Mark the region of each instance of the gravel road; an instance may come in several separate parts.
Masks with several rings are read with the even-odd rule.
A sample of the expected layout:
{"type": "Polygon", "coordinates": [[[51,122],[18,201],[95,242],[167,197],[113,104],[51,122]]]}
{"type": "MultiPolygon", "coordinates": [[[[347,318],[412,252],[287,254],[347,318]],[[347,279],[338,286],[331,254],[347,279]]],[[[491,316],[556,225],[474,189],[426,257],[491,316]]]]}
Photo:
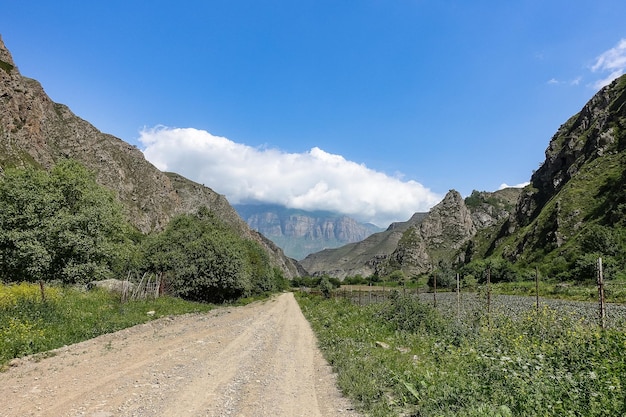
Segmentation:
{"type": "Polygon", "coordinates": [[[82,416],[99,417],[122,416],[270,416],[275,417],[358,416],[347,399],[342,397],[335,384],[335,376],[317,348],[315,336],[291,293],[285,293],[268,301],[254,303],[244,307],[220,308],[209,313],[162,318],[154,321],[56,350],[51,357],[40,359],[32,357],[14,361],[11,368],[0,374],[0,416],[82,416]]]}

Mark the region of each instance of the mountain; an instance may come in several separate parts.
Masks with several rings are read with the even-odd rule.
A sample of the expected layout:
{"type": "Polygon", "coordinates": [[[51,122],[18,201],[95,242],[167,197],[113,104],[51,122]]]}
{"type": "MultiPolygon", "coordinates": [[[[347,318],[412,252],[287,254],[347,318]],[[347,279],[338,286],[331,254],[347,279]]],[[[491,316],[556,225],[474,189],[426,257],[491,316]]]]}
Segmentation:
{"type": "Polygon", "coordinates": [[[299,263],[312,275],[327,275],[341,279],[346,277],[359,275],[366,277],[378,272],[379,265],[386,260],[396,247],[404,231],[412,225],[420,222],[424,218],[425,213],[415,213],[409,221],[393,223],[385,231],[373,234],[362,241],[353,243],[334,249],[328,249],[309,255],[299,263]]]}
{"type": "Polygon", "coordinates": [[[346,244],[363,240],[373,233],[383,230],[372,224],[363,224],[347,216],[324,211],[317,211],[313,212],[296,209],[290,209],[279,205],[257,204],[243,204],[233,206],[252,229],[259,232],[281,247],[287,256],[297,259],[302,259],[309,254],[328,248],[335,248],[346,244]]]}
{"type": "Polygon", "coordinates": [[[507,189],[492,193],[475,191],[465,201],[457,191],[451,189],[441,202],[434,207],[427,213],[416,213],[406,222],[392,224],[386,231],[372,235],[363,241],[335,249],[322,251],[308,256],[300,262],[308,272],[317,275],[325,274],[341,279],[349,276],[360,275],[365,277],[375,274],[380,276],[387,275],[396,270],[401,270],[409,275],[417,275],[429,272],[438,267],[441,262],[451,263],[457,260],[459,251],[478,231],[491,227],[509,216],[513,212],[514,204],[520,191],[516,189],[507,189]]]}
{"type": "Polygon", "coordinates": [[[4,168],[32,166],[49,169],[57,162],[68,158],[75,159],[96,173],[96,180],[102,185],[113,190],[124,205],[128,219],[140,230],[145,233],[162,230],[175,215],[194,211],[201,206],[205,206],[245,238],[257,241],[266,249],[274,266],[280,268],[286,277],[299,276],[297,263],[286,257],[278,247],[248,227],[224,197],[205,187],[176,174],[161,172],[145,159],[141,151],[118,138],[101,132],[89,123],[73,114],[67,106],[53,102],[47,95],[39,82],[21,75],[4,43],[0,37],[0,174],[4,168]]]}
{"type": "Polygon", "coordinates": [[[533,174],[529,186],[525,188],[517,203],[515,214],[505,223],[484,253],[478,252],[474,256],[481,257],[497,256],[521,266],[540,265],[547,274],[558,276],[563,279],[582,279],[590,273],[580,268],[587,258],[605,257],[607,262],[622,265],[626,256],[626,74],[599,91],[581,110],[562,125],[552,138],[545,152],[546,160],[533,174]]]}
{"type": "Polygon", "coordinates": [[[491,193],[475,191],[464,200],[454,189],[429,212],[400,225],[398,230],[389,229],[385,232],[373,235],[361,242],[312,254],[300,262],[312,274],[328,274],[339,278],[359,274],[365,276],[373,274],[384,275],[399,269],[413,276],[436,270],[457,270],[471,275],[482,274],[488,264],[492,271],[492,280],[518,279],[534,275],[536,267],[543,276],[576,281],[594,279],[596,258],[603,257],[605,277],[626,279],[623,266],[626,261],[626,74],[617,79],[594,95],[584,107],[561,126],[551,139],[545,153],[545,161],[532,175],[528,186],[523,189],[507,189],[491,193]]]}

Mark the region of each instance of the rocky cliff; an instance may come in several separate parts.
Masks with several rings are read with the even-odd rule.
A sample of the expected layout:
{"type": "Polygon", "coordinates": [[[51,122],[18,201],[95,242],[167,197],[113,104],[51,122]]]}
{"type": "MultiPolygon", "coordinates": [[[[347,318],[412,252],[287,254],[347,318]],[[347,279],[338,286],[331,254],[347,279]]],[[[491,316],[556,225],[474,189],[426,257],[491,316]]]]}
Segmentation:
{"type": "Polygon", "coordinates": [[[122,202],[132,223],[141,231],[148,232],[162,229],[174,215],[195,210],[201,205],[206,206],[243,235],[260,242],[270,254],[274,264],[282,269],[287,277],[298,276],[296,263],[284,256],[281,250],[252,231],[222,196],[207,188],[174,174],[163,173],[147,161],[140,150],[113,136],[100,132],[91,124],[73,114],[67,106],[53,102],[38,82],[21,75],[8,50],[0,37],[0,171],[7,167],[37,166],[48,170],[58,161],[69,158],[77,160],[96,173],[98,183],[114,190],[122,202]]]}
{"type": "Polygon", "coordinates": [[[290,257],[301,260],[309,254],[328,248],[335,248],[350,243],[361,241],[373,233],[383,230],[373,225],[360,223],[350,217],[328,212],[311,212],[274,205],[235,205],[234,207],[251,228],[259,232],[277,244],[290,257]]]}
{"type": "Polygon", "coordinates": [[[488,254],[499,254],[512,261],[530,261],[541,262],[544,256],[557,249],[563,257],[576,246],[580,247],[579,241],[588,227],[593,224],[617,230],[622,228],[626,210],[626,74],[599,91],[580,111],[561,126],[552,138],[545,152],[546,159],[541,166],[531,177],[531,185],[525,189],[518,201],[515,214],[504,226],[488,254]]]}
{"type": "Polygon", "coordinates": [[[361,275],[365,277],[374,274],[381,276],[389,274],[396,270],[401,270],[408,275],[418,275],[434,270],[441,262],[450,263],[463,261],[464,246],[480,231],[502,224],[513,212],[514,204],[520,192],[518,189],[507,189],[492,193],[475,191],[471,196],[464,200],[456,190],[449,191],[441,202],[426,213],[417,213],[407,222],[393,224],[384,232],[375,234],[361,242],[331,250],[327,250],[310,255],[301,262],[304,268],[311,273],[318,275],[325,274],[342,279],[348,276],[361,275]]]}

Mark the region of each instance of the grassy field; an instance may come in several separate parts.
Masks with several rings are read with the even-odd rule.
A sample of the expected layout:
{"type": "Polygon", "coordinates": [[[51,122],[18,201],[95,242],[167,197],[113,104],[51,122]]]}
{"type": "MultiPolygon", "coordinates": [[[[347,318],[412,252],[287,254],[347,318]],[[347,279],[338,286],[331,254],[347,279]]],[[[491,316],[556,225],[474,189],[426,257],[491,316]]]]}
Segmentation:
{"type": "Polygon", "coordinates": [[[340,388],[369,416],[621,416],[626,414],[626,335],[623,328],[601,329],[594,324],[578,319],[576,315],[559,312],[544,304],[538,313],[533,307],[515,316],[494,313],[488,316],[480,307],[465,312],[460,319],[453,311],[446,313],[411,297],[398,296],[387,302],[360,307],[344,299],[327,300],[320,297],[299,294],[298,299],[305,315],[312,324],[326,357],[338,372],[340,388]]]}
{"type": "Polygon", "coordinates": [[[120,297],[103,290],[83,291],[75,288],[45,287],[45,302],[42,298],[39,284],[23,284],[0,285],[0,369],[14,358],[50,350],[138,324],[164,316],[194,312],[202,312],[210,310],[212,306],[208,304],[190,303],[177,298],[163,297],[157,299],[133,301],[121,303],[120,297]]]}

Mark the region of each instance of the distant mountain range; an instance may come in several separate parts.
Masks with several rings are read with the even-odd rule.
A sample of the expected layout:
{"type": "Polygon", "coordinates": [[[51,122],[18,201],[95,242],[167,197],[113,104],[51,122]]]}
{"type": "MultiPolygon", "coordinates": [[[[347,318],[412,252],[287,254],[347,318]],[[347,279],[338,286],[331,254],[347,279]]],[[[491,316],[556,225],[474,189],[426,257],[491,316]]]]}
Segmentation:
{"type": "Polygon", "coordinates": [[[300,260],[310,254],[324,249],[340,247],[346,244],[360,241],[383,229],[371,224],[361,223],[345,215],[324,211],[308,211],[297,209],[292,209],[277,205],[263,204],[232,205],[250,228],[259,232],[283,249],[287,256],[300,260]]]}

